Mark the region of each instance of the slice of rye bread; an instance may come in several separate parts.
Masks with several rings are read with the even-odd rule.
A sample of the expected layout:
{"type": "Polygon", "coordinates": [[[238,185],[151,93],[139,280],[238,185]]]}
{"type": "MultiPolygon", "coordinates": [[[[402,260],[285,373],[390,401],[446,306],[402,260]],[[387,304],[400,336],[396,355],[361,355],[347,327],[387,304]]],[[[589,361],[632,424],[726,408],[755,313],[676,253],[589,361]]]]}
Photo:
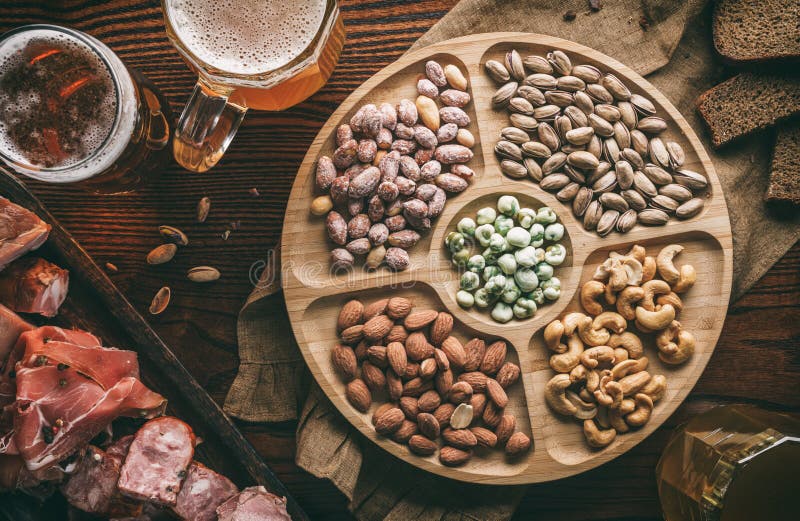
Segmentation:
{"type": "Polygon", "coordinates": [[[713,13],[712,31],[715,48],[725,59],[739,64],[760,63],[772,60],[800,61],[800,29],[797,24],[800,19],[800,2],[796,0],[717,0],[713,13]]]}
{"type": "Polygon", "coordinates": [[[800,124],[781,126],[778,130],[773,155],[769,185],[764,199],[770,203],[800,205],[800,124]]]}
{"type": "Polygon", "coordinates": [[[696,102],[697,110],[706,123],[710,131],[713,146],[717,148],[752,132],[769,127],[780,121],[800,113],[800,76],[757,75],[752,73],[742,73],[727,80],[702,94],[696,102]]]}

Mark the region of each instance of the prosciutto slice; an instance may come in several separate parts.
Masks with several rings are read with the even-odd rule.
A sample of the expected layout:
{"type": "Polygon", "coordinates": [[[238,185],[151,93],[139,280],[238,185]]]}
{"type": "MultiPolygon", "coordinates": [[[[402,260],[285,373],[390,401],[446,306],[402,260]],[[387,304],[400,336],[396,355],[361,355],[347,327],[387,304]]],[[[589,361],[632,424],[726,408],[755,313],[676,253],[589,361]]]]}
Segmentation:
{"type": "Polygon", "coordinates": [[[33,329],[33,326],[29,324],[10,309],[0,304],[0,373],[1,373],[5,363],[17,341],[20,335],[24,332],[33,329]]]}
{"type": "Polygon", "coordinates": [[[37,249],[45,242],[49,234],[51,227],[32,212],[13,203],[6,198],[0,197],[0,270],[29,251],[37,249]]]}
{"type": "Polygon", "coordinates": [[[217,511],[218,521],[292,521],[287,511],[285,499],[270,493],[262,486],[247,488],[218,507],[217,511]]]}
{"type": "Polygon", "coordinates": [[[54,317],[67,295],[69,280],[69,272],[41,258],[26,257],[15,261],[0,273],[0,301],[11,309],[17,312],[37,313],[47,317],[54,317]]]}
{"type": "Polygon", "coordinates": [[[227,478],[197,462],[192,462],[177,498],[177,503],[173,510],[181,519],[197,521],[213,521],[217,520],[216,508],[229,498],[237,494],[238,488],[227,478]]]}

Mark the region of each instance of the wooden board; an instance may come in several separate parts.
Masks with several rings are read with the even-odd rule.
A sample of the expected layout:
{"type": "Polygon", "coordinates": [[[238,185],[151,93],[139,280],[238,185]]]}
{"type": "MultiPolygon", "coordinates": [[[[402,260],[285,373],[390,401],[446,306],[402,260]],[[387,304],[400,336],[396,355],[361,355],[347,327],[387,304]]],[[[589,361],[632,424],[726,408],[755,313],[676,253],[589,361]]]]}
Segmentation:
{"type": "Polygon", "coordinates": [[[449,40],[407,55],[373,76],[343,102],[317,136],[298,173],[287,209],[282,240],[283,281],[289,314],[298,344],[315,378],[338,409],[363,434],[394,455],[425,470],[459,480],[492,484],[511,484],[550,481],[582,472],[612,459],[635,446],[662,424],[685,398],[708,363],[723,325],[731,289],[732,267],[732,239],[726,203],[710,159],[685,119],[659,91],[628,67],[590,48],[554,37],[521,33],[492,33],[449,40]],[[663,135],[679,143],[687,153],[685,168],[704,174],[709,181],[706,205],[701,214],[687,221],[671,220],[666,226],[653,228],[638,225],[624,236],[615,232],[604,238],[584,230],[566,206],[528,180],[511,180],[500,173],[493,147],[501,128],[507,126],[507,112],[492,110],[490,99],[497,87],[483,71],[483,62],[498,58],[514,47],[524,56],[561,48],[575,64],[586,63],[615,74],[634,92],[651,99],[669,127],[663,135]],[[412,296],[417,306],[449,310],[456,319],[455,335],[463,340],[471,336],[506,339],[512,349],[509,359],[520,362],[523,384],[511,391],[509,407],[517,417],[517,427],[531,436],[535,447],[524,459],[509,463],[499,450],[473,457],[467,465],[453,469],[442,466],[434,456],[425,459],[411,454],[406,447],[376,435],[371,424],[371,411],[362,415],[346,402],[343,383],[330,366],[330,349],[337,342],[336,317],[342,304],[352,297],[367,302],[394,295],[412,296]],[[314,171],[317,158],[334,150],[335,129],[365,103],[416,98],[416,79],[428,59],[457,64],[467,72],[473,101],[466,109],[475,122],[471,128],[476,135],[475,157],[470,163],[477,176],[468,190],[451,198],[431,231],[410,252],[411,268],[396,274],[383,268],[371,273],[358,268],[348,275],[331,275],[327,262],[331,244],[326,238],[324,220],[310,215],[308,208],[314,193],[314,171]],[[607,448],[593,451],[586,445],[579,423],[553,414],[544,401],[543,386],[554,375],[548,364],[549,353],[540,339],[546,323],[579,306],[576,295],[581,283],[588,279],[610,251],[625,251],[634,243],[642,244],[653,255],[663,246],[675,242],[686,246],[679,263],[692,263],[698,270],[698,283],[686,294],[680,320],[697,338],[698,348],[689,362],[677,368],[667,368],[651,355],[651,373],[667,375],[668,389],[665,398],[657,404],[651,419],[642,429],[620,436],[607,448]],[[507,193],[514,193],[524,205],[553,207],[566,227],[567,260],[555,273],[562,281],[562,299],[543,308],[531,319],[498,325],[480,310],[463,310],[453,301],[459,278],[443,245],[443,238],[459,220],[507,193]]]}
{"type": "MultiPolygon", "coordinates": [[[[196,459],[229,477],[241,487],[257,484],[263,485],[277,495],[287,497],[289,510],[294,519],[307,519],[306,515],[254,449],[232,422],[185,368],[143,318],[117,289],[103,271],[28,189],[16,178],[0,168],[0,195],[34,212],[53,227],[47,242],[33,254],[47,259],[70,271],[70,286],[68,296],[57,317],[48,320],[25,314],[27,320],[87,330],[100,337],[105,345],[133,350],[138,352],[142,378],[146,385],[168,398],[167,413],[179,417],[191,425],[202,442],[196,449],[196,459]]],[[[54,512],[42,511],[46,519],[67,517],[63,507],[56,518],[54,512]]],[[[25,505],[36,506],[26,500],[22,500],[25,505]]]]}

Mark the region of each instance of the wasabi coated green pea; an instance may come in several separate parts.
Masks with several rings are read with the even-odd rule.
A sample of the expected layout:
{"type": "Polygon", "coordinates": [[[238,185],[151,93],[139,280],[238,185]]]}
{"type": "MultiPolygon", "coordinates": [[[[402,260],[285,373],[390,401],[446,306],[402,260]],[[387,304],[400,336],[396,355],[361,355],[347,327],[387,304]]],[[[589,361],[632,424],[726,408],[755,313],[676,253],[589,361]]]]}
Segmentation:
{"type": "Polygon", "coordinates": [[[491,224],[494,222],[497,216],[495,209],[490,207],[485,207],[477,211],[476,217],[476,221],[478,225],[491,224]]]}
{"type": "Polygon", "coordinates": [[[530,299],[524,298],[518,298],[514,303],[512,310],[515,317],[519,319],[523,319],[528,318],[534,316],[537,310],[537,306],[536,302],[530,299]]]}
{"type": "Polygon", "coordinates": [[[536,265],[535,270],[534,270],[538,278],[542,281],[552,278],[554,271],[553,267],[549,264],[545,262],[541,262],[536,265]]]}
{"type": "Polygon", "coordinates": [[[557,266],[563,263],[565,259],[566,255],[566,249],[561,244],[555,244],[547,247],[545,251],[545,260],[549,265],[557,266]]]}
{"type": "Polygon", "coordinates": [[[478,274],[470,271],[466,271],[462,276],[460,282],[460,286],[462,290],[472,291],[478,289],[480,286],[480,278],[478,274]]]}
{"type": "Polygon", "coordinates": [[[457,232],[451,232],[446,236],[445,243],[446,247],[452,252],[454,253],[464,249],[465,243],[464,237],[461,233],[457,232]]]}
{"type": "Polygon", "coordinates": [[[495,231],[500,234],[506,236],[509,231],[514,227],[514,223],[513,219],[504,215],[500,215],[495,219],[494,224],[495,231]]]}
{"type": "Polygon", "coordinates": [[[528,229],[535,221],[536,213],[533,209],[527,208],[521,208],[518,213],[516,217],[520,225],[524,228],[528,229]]]}
{"type": "Polygon", "coordinates": [[[502,323],[506,323],[510,321],[513,317],[513,311],[511,307],[507,304],[503,302],[497,302],[491,312],[491,317],[496,321],[502,323]]]}
{"type": "Polygon", "coordinates": [[[480,245],[483,247],[487,247],[489,245],[489,241],[491,237],[495,232],[494,227],[491,223],[487,223],[479,226],[475,229],[475,237],[480,245]]]}
{"type": "Polygon", "coordinates": [[[503,195],[498,199],[497,206],[498,211],[505,215],[512,217],[516,215],[520,208],[519,202],[517,198],[513,196],[509,195],[503,195]]]}
{"type": "Polygon", "coordinates": [[[557,300],[560,296],[561,290],[561,284],[559,278],[554,277],[541,283],[541,286],[544,296],[547,300],[553,301],[557,300]]]}
{"type": "Polygon", "coordinates": [[[535,254],[536,262],[543,262],[545,257],[545,252],[544,248],[537,247],[535,250],[535,254]]]}
{"type": "Polygon", "coordinates": [[[457,230],[466,236],[474,236],[476,227],[476,224],[474,220],[468,217],[465,217],[460,220],[457,225],[457,230]]]}
{"type": "Polygon", "coordinates": [[[495,301],[497,297],[490,294],[488,292],[485,288],[481,288],[474,292],[474,301],[475,305],[479,308],[487,308],[492,305],[495,301]]]}
{"type": "Polygon", "coordinates": [[[484,281],[488,281],[493,277],[501,274],[502,273],[499,267],[491,265],[493,266],[488,266],[484,268],[482,277],[484,281]]]}
{"type": "Polygon", "coordinates": [[[498,257],[500,252],[494,252],[491,248],[487,248],[480,254],[484,257],[486,264],[492,264],[496,263],[498,257]]]}
{"type": "Polygon", "coordinates": [[[467,269],[472,272],[479,273],[483,271],[486,265],[486,261],[484,257],[480,255],[474,255],[468,259],[467,264],[467,269]]]}
{"type": "Polygon", "coordinates": [[[555,212],[549,207],[543,207],[538,209],[536,218],[535,222],[543,224],[549,224],[553,223],[557,221],[557,216],[555,212]]]}
{"type": "Polygon", "coordinates": [[[529,268],[527,267],[532,267],[537,264],[536,255],[536,250],[533,246],[528,246],[514,252],[514,256],[518,266],[529,268]]]}
{"type": "Polygon", "coordinates": [[[494,233],[490,238],[489,243],[489,247],[492,251],[497,253],[505,251],[508,245],[507,240],[503,236],[498,233],[494,233]]]}
{"type": "Polygon", "coordinates": [[[538,306],[544,305],[546,298],[545,300],[544,294],[542,288],[539,287],[534,290],[526,295],[526,297],[535,302],[538,306]]]}
{"type": "Polygon", "coordinates": [[[513,227],[507,232],[506,239],[510,245],[519,248],[523,248],[527,247],[530,243],[531,237],[530,233],[525,229],[521,227],[513,227]]]}
{"type": "Polygon", "coordinates": [[[522,268],[515,271],[514,278],[521,291],[526,292],[534,291],[540,283],[534,270],[527,268],[522,268]]]}
{"type": "Polygon", "coordinates": [[[500,298],[504,303],[512,304],[520,297],[521,293],[520,289],[518,288],[513,278],[509,278],[503,291],[500,298]]]}
{"type": "Polygon", "coordinates": [[[560,223],[553,223],[548,225],[545,229],[544,234],[544,238],[549,241],[559,241],[563,238],[565,230],[563,225],[560,223]]]}
{"type": "Polygon", "coordinates": [[[463,308],[467,309],[471,307],[475,304],[475,300],[473,295],[469,291],[459,290],[456,294],[456,302],[463,308]]]}
{"type": "Polygon", "coordinates": [[[539,223],[534,223],[530,228],[531,241],[529,245],[536,247],[542,246],[544,242],[544,235],[545,229],[543,225],[539,223]]]}
{"type": "Polygon", "coordinates": [[[453,253],[451,261],[458,266],[465,266],[470,256],[470,251],[466,249],[463,249],[453,253]]]}
{"type": "Polygon", "coordinates": [[[505,276],[501,275],[496,275],[489,279],[485,284],[483,289],[484,289],[491,295],[499,296],[505,287],[507,280],[505,276]]]}
{"type": "Polygon", "coordinates": [[[505,275],[511,275],[515,272],[517,268],[517,264],[514,255],[507,253],[499,257],[497,261],[498,266],[505,275]]]}

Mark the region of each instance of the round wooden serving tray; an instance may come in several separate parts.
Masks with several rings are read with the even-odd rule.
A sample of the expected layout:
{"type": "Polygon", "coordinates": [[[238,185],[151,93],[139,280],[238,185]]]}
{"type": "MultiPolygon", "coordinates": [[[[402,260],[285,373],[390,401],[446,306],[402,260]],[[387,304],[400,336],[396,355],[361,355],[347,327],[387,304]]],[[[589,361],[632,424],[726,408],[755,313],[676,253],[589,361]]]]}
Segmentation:
{"type": "MultiPolygon", "coordinates": [[[[282,239],[283,286],[290,319],[299,347],[318,383],[342,414],[364,435],[399,458],[428,471],[459,480],[493,484],[535,483],[567,477],[600,465],[631,449],[663,423],[687,396],[709,361],[723,325],[731,289],[732,267],[732,240],[727,206],[712,164],[694,132],[673,105],[654,87],[630,68],[590,48],[554,37],[522,33],[495,33],[476,35],[446,41],[409,54],[377,73],[345,100],[316,137],[298,173],[287,208],[282,239]],[[499,59],[513,47],[524,56],[561,48],[575,64],[586,63],[615,74],[634,92],[651,99],[669,126],[664,135],[681,144],[687,155],[685,167],[705,175],[710,182],[703,213],[687,221],[671,220],[665,227],[638,226],[624,236],[615,232],[603,238],[584,230],[567,207],[530,180],[511,180],[501,173],[493,149],[501,128],[508,125],[508,112],[492,110],[491,98],[497,87],[482,69],[487,59],[499,59]],[[411,296],[417,308],[447,309],[455,318],[454,335],[464,341],[473,336],[489,339],[501,338],[509,342],[509,360],[520,363],[523,384],[511,387],[508,410],[517,416],[517,428],[531,436],[534,448],[523,458],[511,461],[498,449],[479,453],[461,468],[443,467],[435,455],[425,458],[414,455],[404,446],[376,435],[371,423],[372,410],[362,415],[344,398],[345,385],[332,368],[330,350],[337,342],[336,321],[341,306],[352,297],[367,303],[389,296],[411,296]],[[465,108],[473,120],[471,129],[476,136],[475,157],[469,164],[477,174],[468,190],[449,199],[444,211],[421,241],[410,251],[411,267],[397,274],[383,267],[372,273],[358,267],[347,275],[331,275],[328,257],[332,244],[327,238],[324,219],[309,214],[309,203],[315,195],[314,176],[317,157],[335,150],[335,129],[365,103],[396,102],[403,98],[416,99],[416,81],[428,59],[457,64],[468,76],[473,101],[465,108]],[[650,373],[667,375],[668,391],[664,399],[657,403],[651,420],[641,429],[618,436],[610,446],[596,451],[586,445],[580,422],[554,414],[544,402],[543,387],[554,374],[548,364],[549,354],[541,339],[544,325],[568,311],[578,310],[577,290],[611,251],[626,251],[634,242],[643,245],[652,256],[664,245],[680,242],[685,248],[677,264],[690,263],[697,269],[697,284],[686,293],[680,322],[697,337],[697,351],[682,367],[665,367],[654,354],[655,346],[649,345],[650,373]],[[531,319],[498,324],[482,311],[461,309],[453,299],[459,282],[442,239],[463,216],[473,216],[478,207],[495,204],[500,194],[515,194],[526,207],[552,206],[566,227],[567,260],[555,273],[562,281],[562,298],[544,307],[531,319]]],[[[373,409],[384,400],[374,400],[373,409]]]]}

